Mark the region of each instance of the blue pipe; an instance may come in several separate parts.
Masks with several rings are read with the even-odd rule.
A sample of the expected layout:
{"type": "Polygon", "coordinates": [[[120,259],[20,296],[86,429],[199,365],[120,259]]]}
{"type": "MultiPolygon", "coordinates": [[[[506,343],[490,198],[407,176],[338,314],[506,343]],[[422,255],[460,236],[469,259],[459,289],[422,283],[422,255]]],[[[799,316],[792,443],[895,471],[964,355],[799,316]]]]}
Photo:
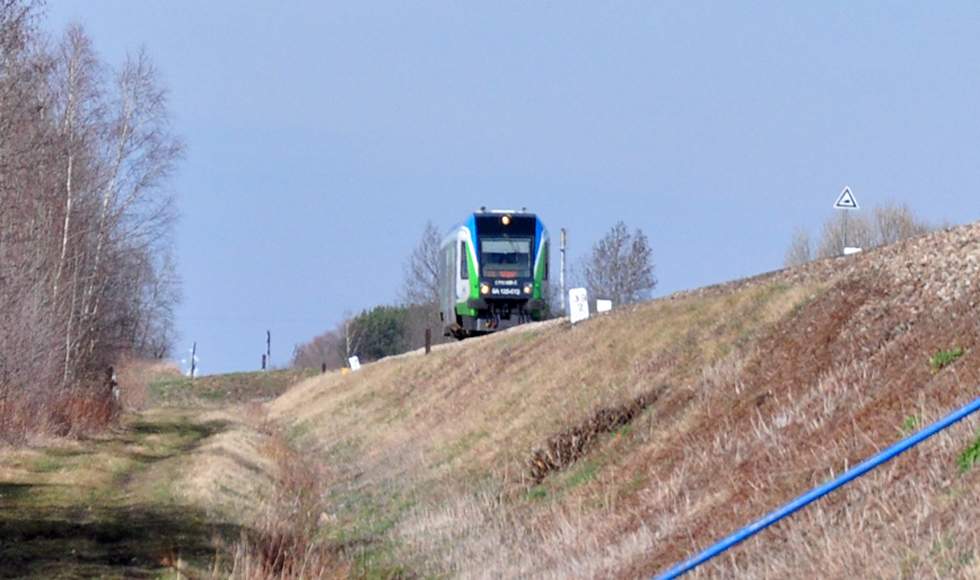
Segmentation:
{"type": "Polygon", "coordinates": [[[910,448],[980,409],[980,397],[939,421],[904,439],[830,481],[801,496],[759,520],[745,527],[707,549],[654,578],[653,580],[668,580],[676,578],[743,541],[760,531],[830,492],[886,462],[910,448]]]}

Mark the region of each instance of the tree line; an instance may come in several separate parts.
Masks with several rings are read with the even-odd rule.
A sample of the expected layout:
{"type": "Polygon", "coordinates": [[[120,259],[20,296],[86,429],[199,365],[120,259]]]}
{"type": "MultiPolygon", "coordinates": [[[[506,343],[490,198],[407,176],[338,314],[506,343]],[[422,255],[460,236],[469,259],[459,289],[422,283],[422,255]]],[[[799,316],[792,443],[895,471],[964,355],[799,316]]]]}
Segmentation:
{"type": "Polygon", "coordinates": [[[53,41],[42,32],[42,14],[38,1],[0,0],[0,330],[0,439],[17,439],[42,429],[68,432],[101,426],[111,419],[110,369],[122,355],[167,357],[175,339],[174,310],[181,293],[172,252],[172,229],[177,214],[168,183],[183,152],[183,142],[171,132],[166,93],[146,52],[135,52],[117,69],[100,60],[82,26],[72,25],[53,41]]]}

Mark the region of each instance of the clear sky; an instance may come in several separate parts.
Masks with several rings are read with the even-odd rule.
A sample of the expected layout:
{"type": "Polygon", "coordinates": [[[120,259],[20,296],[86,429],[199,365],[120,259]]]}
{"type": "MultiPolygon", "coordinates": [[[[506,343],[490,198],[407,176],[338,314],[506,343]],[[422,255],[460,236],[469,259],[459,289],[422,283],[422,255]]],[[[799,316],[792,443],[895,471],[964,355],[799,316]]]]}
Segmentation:
{"type": "Polygon", "coordinates": [[[295,345],[335,326],[345,314],[396,301],[405,263],[429,219],[444,231],[479,207],[535,210],[557,240],[561,227],[568,231],[570,262],[574,262],[619,220],[649,236],[661,295],[778,269],[797,226],[816,234],[845,185],[864,209],[890,200],[907,204],[923,219],[961,224],[980,219],[980,2],[526,2],[368,2],[212,0],[48,0],[46,28],[56,35],[71,21],[82,23],[104,60],[118,66],[127,54],[145,45],[169,88],[176,130],[189,144],[175,187],[179,193],[178,257],[186,295],[179,312],[179,360],[196,340],[202,373],[258,369],[267,330],[272,332],[272,364],[286,366],[295,345]]]}

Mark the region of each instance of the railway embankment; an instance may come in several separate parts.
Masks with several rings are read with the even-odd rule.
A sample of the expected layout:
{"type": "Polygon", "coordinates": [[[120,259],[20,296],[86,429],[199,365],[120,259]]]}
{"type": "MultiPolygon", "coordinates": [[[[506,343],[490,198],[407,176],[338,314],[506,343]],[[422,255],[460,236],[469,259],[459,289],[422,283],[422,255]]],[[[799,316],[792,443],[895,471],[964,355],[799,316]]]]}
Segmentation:
{"type": "MultiPolygon", "coordinates": [[[[553,322],[436,349],[429,355],[387,359],[350,374],[330,374],[305,381],[269,404],[270,416],[324,457],[331,470],[322,519],[326,535],[361,542],[351,554],[363,570],[398,570],[406,577],[500,578],[648,578],[978,396],[980,384],[980,224],[971,224],[858,254],[681,293],[615,311],[574,326],[553,322]]],[[[976,419],[969,419],[706,565],[694,577],[979,577],[979,468],[970,467],[978,444],[976,419]]]]}

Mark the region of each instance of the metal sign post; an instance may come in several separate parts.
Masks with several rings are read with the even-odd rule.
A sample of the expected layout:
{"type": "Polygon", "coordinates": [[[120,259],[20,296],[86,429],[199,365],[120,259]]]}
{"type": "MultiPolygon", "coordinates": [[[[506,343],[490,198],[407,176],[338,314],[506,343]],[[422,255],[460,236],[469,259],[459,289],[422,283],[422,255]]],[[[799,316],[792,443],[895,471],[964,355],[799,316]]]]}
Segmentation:
{"type": "Polygon", "coordinates": [[[268,363],[271,369],[271,331],[267,329],[266,350],[266,355],[268,363]]]}
{"type": "Polygon", "coordinates": [[[848,215],[847,211],[852,210],[858,210],[859,206],[853,194],[847,185],[838,198],[833,207],[836,209],[846,210],[844,216],[843,246],[842,253],[846,255],[854,252],[848,252],[849,248],[847,242],[847,225],[848,215]]]}

